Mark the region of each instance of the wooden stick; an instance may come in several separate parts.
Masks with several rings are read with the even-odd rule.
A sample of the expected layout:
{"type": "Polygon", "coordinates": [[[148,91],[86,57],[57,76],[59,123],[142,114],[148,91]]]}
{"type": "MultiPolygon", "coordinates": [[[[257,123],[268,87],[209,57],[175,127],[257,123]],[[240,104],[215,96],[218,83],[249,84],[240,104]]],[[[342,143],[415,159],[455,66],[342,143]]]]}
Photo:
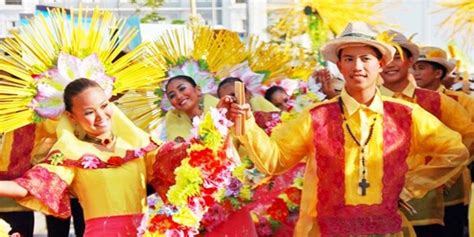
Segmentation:
{"type": "MultiPolygon", "coordinates": [[[[241,105],[245,104],[245,90],[244,85],[242,82],[236,81],[234,85],[235,94],[237,101],[238,104],[241,105]]],[[[245,127],[244,125],[245,117],[244,115],[240,115],[236,118],[235,125],[235,134],[238,136],[244,135],[245,127]]]]}

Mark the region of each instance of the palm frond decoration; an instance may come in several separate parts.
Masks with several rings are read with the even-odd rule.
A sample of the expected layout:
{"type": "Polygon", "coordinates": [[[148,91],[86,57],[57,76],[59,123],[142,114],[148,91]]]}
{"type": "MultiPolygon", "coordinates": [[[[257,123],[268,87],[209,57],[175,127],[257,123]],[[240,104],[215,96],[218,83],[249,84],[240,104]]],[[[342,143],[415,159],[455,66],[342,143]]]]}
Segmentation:
{"type": "MultiPolygon", "coordinates": [[[[454,1],[443,1],[439,3],[441,8],[434,13],[443,12],[449,12],[449,14],[440,24],[441,28],[443,28],[448,34],[450,39],[459,38],[470,39],[474,34],[474,2],[470,0],[458,0],[454,1]]],[[[472,50],[472,44],[468,39],[461,45],[468,50],[472,50]]]]}
{"type": "Polygon", "coordinates": [[[158,67],[153,67],[140,57],[148,47],[145,43],[120,57],[123,52],[137,33],[136,29],[125,28],[125,20],[115,18],[111,12],[96,9],[91,12],[80,9],[76,12],[72,9],[70,15],[63,9],[54,9],[49,11],[50,18],[40,15],[31,18],[26,24],[11,32],[12,37],[4,40],[0,45],[0,51],[4,51],[8,56],[0,55],[0,68],[8,74],[0,76],[0,132],[7,132],[34,122],[38,122],[60,116],[63,110],[62,94],[65,86],[72,80],[82,77],[95,80],[107,91],[112,95],[123,93],[129,90],[139,90],[150,89],[165,77],[163,71],[158,67]]]}

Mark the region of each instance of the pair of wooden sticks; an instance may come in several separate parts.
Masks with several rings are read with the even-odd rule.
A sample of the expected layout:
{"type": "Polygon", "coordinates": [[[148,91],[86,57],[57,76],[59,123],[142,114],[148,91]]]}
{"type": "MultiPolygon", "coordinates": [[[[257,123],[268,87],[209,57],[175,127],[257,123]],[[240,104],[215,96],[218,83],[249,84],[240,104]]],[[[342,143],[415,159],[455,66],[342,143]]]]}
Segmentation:
{"type": "MultiPolygon", "coordinates": [[[[244,83],[237,81],[236,81],[234,85],[235,94],[237,101],[238,105],[243,105],[245,102],[245,90],[244,83]]],[[[246,119],[244,115],[239,115],[236,120],[235,123],[234,127],[235,131],[235,135],[239,136],[244,135],[245,127],[245,119],[246,119]]]]}

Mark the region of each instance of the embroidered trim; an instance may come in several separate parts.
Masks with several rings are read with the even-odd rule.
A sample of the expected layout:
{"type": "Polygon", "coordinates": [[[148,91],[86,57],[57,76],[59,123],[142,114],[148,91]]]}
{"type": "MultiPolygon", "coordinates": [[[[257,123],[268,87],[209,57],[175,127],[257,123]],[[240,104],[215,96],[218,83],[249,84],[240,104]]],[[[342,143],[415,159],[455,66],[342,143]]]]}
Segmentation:
{"type": "Polygon", "coordinates": [[[124,157],[112,156],[106,161],[99,159],[96,155],[90,154],[84,154],[79,160],[75,160],[64,158],[64,155],[58,150],[51,151],[48,156],[44,163],[54,165],[70,166],[87,169],[111,168],[120,166],[127,162],[138,158],[144,156],[148,152],[152,151],[159,147],[151,138],[149,143],[146,147],[140,148],[133,150],[127,150],[124,157]],[[60,161],[58,161],[58,157],[62,157],[60,161]]]}
{"type": "Polygon", "coordinates": [[[317,210],[317,218],[322,236],[381,234],[401,232],[401,219],[397,207],[399,195],[403,187],[405,179],[405,174],[408,168],[405,160],[409,152],[411,136],[411,111],[408,107],[392,102],[384,102],[384,128],[383,132],[384,138],[384,175],[382,179],[383,185],[382,195],[383,199],[382,204],[368,205],[346,205],[344,199],[345,183],[344,166],[345,168],[344,135],[340,113],[337,103],[331,103],[319,106],[310,111],[313,119],[313,140],[316,152],[317,175],[319,179],[317,190],[318,201],[317,210]]]}
{"type": "Polygon", "coordinates": [[[12,147],[9,158],[10,159],[8,167],[6,171],[0,172],[0,179],[6,180],[10,180],[18,177],[31,168],[31,153],[33,149],[35,141],[36,124],[31,124],[15,130],[13,133],[13,138],[12,147]]]}
{"type": "Polygon", "coordinates": [[[68,188],[68,184],[64,181],[56,174],[49,171],[45,168],[37,166],[28,171],[20,178],[13,180],[19,185],[28,190],[28,193],[33,196],[49,208],[52,214],[58,217],[65,218],[69,217],[71,215],[70,200],[68,188]]]}
{"type": "Polygon", "coordinates": [[[439,119],[441,116],[441,98],[438,92],[428,90],[419,88],[416,88],[415,91],[416,101],[422,108],[426,110],[439,119]]]}

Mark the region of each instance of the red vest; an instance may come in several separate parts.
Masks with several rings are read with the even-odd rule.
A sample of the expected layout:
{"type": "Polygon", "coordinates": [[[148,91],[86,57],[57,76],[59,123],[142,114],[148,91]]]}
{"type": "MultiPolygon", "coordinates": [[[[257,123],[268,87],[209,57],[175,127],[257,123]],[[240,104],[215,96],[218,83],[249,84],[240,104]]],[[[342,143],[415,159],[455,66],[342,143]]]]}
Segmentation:
{"type": "Polygon", "coordinates": [[[401,218],[398,212],[398,205],[399,195],[404,185],[407,168],[406,159],[410,150],[411,133],[412,127],[411,108],[399,103],[384,101],[383,128],[383,176],[382,203],[371,205],[346,205],[344,200],[345,184],[345,162],[343,121],[338,102],[321,105],[311,110],[313,135],[313,142],[315,146],[315,156],[317,167],[317,175],[319,182],[316,195],[318,199],[317,210],[317,219],[322,236],[337,236],[397,233],[401,231],[401,218]]]}

